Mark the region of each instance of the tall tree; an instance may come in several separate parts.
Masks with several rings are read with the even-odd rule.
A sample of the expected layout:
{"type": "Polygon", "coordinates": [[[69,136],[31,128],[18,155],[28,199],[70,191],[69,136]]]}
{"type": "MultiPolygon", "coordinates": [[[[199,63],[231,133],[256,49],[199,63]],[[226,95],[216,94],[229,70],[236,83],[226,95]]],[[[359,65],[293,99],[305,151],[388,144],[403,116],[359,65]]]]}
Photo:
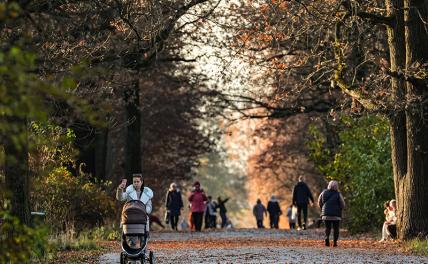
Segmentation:
{"type": "Polygon", "coordinates": [[[285,81],[278,85],[274,82],[275,91],[268,97],[246,99],[248,105],[262,109],[263,113],[245,112],[249,117],[286,117],[301,112],[347,110],[357,114],[362,111],[385,114],[390,117],[393,167],[396,197],[398,202],[398,219],[399,236],[405,239],[426,234],[428,229],[428,210],[425,181],[427,168],[426,155],[426,127],[427,103],[426,99],[427,73],[428,32],[426,26],[428,16],[426,1],[399,0],[395,1],[359,1],[355,0],[335,1],[266,1],[241,2],[241,12],[243,19],[250,24],[238,32],[237,39],[246,49],[249,58],[256,63],[262,63],[269,66],[267,73],[285,81]],[[323,102],[323,108],[314,108],[324,96],[311,96],[310,90],[325,91],[324,95],[328,96],[332,88],[342,92],[345,97],[339,100],[329,100],[327,104],[323,102]],[[291,76],[294,83],[289,82],[291,76]],[[331,81],[331,88],[327,87],[331,81]]]}

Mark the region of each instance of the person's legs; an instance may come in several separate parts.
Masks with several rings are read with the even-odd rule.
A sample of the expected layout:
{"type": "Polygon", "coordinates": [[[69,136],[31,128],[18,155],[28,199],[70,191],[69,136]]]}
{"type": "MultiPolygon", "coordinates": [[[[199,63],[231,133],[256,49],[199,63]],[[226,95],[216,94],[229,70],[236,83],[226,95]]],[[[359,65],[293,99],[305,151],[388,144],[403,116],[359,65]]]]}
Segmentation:
{"type": "Polygon", "coordinates": [[[220,213],[222,223],[221,221],[221,227],[224,228],[226,226],[227,222],[227,220],[226,213],[220,213]]]}
{"type": "Polygon", "coordinates": [[[192,217],[194,221],[195,229],[197,231],[201,231],[202,226],[203,214],[204,213],[198,212],[194,212],[193,214],[192,212],[192,217]]]}
{"type": "Polygon", "coordinates": [[[173,218],[172,214],[168,214],[168,218],[167,225],[168,223],[171,227],[171,229],[175,229],[173,227],[173,218]]]}
{"type": "Polygon", "coordinates": [[[173,229],[176,230],[177,230],[178,223],[179,219],[179,216],[178,215],[174,215],[172,220],[173,224],[173,229]]]}
{"type": "Polygon", "coordinates": [[[295,229],[295,223],[289,223],[290,229],[295,229]]]}
{"type": "Polygon", "coordinates": [[[325,245],[328,246],[330,245],[329,240],[330,233],[331,231],[332,221],[326,220],[324,220],[325,226],[325,245]]]}
{"type": "Polygon", "coordinates": [[[271,214],[269,214],[269,224],[270,228],[273,228],[274,226],[274,216],[271,214]]]}
{"type": "Polygon", "coordinates": [[[378,242],[382,242],[386,240],[387,240],[388,236],[387,225],[385,222],[382,227],[382,237],[380,241],[378,242]]]}
{"type": "Polygon", "coordinates": [[[339,231],[340,221],[338,220],[336,221],[332,221],[333,227],[333,234],[334,242],[333,246],[336,247],[337,245],[337,241],[339,237],[339,231]]]}
{"type": "Polygon", "coordinates": [[[298,227],[300,228],[302,227],[301,216],[302,211],[302,207],[299,203],[297,206],[297,213],[298,227]]]}
{"type": "Polygon", "coordinates": [[[274,218],[274,228],[278,229],[279,227],[279,215],[275,215],[274,218]]]}
{"type": "Polygon", "coordinates": [[[303,216],[304,218],[303,229],[306,229],[307,225],[307,220],[308,210],[308,206],[309,205],[305,204],[303,206],[302,204],[303,216]]]}

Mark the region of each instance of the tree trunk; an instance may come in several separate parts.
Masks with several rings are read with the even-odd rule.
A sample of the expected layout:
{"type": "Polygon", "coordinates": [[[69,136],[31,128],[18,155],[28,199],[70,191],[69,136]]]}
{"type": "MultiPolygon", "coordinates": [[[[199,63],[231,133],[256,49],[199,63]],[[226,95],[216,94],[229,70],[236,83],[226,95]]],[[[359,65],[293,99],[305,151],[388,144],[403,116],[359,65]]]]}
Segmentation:
{"type": "Polygon", "coordinates": [[[106,166],[107,144],[107,139],[108,129],[103,129],[98,133],[96,134],[95,138],[94,163],[95,175],[97,179],[105,180],[107,179],[106,174],[106,166]]]}
{"type": "MultiPolygon", "coordinates": [[[[6,134],[4,148],[5,156],[5,179],[6,187],[11,193],[11,213],[19,218],[21,222],[27,225],[31,223],[30,213],[29,196],[28,152],[28,147],[25,141],[17,143],[13,138],[6,134]]],[[[22,138],[27,138],[27,132],[26,121],[18,118],[13,119],[15,120],[10,120],[10,126],[14,125],[17,130],[14,136],[18,136],[22,138]]]]}
{"type": "MultiPolygon", "coordinates": [[[[406,81],[407,93],[407,106],[406,115],[407,137],[407,174],[403,177],[397,180],[398,215],[399,238],[406,239],[421,235],[427,235],[428,231],[428,135],[428,125],[426,121],[428,117],[428,110],[426,86],[422,81],[406,81]]],[[[424,23],[428,18],[428,11],[424,0],[404,0],[404,7],[405,34],[406,46],[406,75],[414,75],[415,63],[421,64],[428,62],[428,35],[424,23]]]]}
{"type": "MultiPolygon", "coordinates": [[[[397,103],[397,108],[390,116],[391,155],[394,178],[396,199],[398,209],[403,207],[400,191],[399,184],[405,176],[407,172],[407,142],[406,119],[404,108],[405,98],[405,82],[400,78],[394,77],[391,82],[392,96],[392,101],[397,103]]],[[[406,59],[404,25],[404,12],[403,10],[404,4],[403,0],[387,0],[386,3],[387,11],[387,15],[395,18],[394,24],[387,28],[388,38],[388,43],[390,54],[390,68],[391,72],[403,71],[405,68],[406,59]]]]}
{"type": "Polygon", "coordinates": [[[130,123],[127,127],[126,141],[125,168],[126,177],[128,181],[132,180],[132,174],[137,173],[142,171],[141,164],[141,117],[139,105],[139,80],[136,80],[134,86],[129,88],[125,93],[126,105],[126,113],[127,119],[130,123]]]}

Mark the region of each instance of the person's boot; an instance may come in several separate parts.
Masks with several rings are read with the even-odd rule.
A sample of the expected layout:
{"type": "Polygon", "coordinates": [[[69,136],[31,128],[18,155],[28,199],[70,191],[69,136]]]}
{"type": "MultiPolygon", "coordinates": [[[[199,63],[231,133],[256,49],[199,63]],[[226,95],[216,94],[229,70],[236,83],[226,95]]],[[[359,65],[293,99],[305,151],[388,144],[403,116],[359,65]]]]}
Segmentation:
{"type": "Polygon", "coordinates": [[[333,244],[333,247],[337,247],[338,245],[337,246],[337,241],[335,240],[333,244]]]}
{"type": "Polygon", "coordinates": [[[329,247],[330,245],[329,239],[325,239],[325,246],[329,247]]]}
{"type": "Polygon", "coordinates": [[[303,230],[306,230],[306,224],[303,224],[303,230]]]}

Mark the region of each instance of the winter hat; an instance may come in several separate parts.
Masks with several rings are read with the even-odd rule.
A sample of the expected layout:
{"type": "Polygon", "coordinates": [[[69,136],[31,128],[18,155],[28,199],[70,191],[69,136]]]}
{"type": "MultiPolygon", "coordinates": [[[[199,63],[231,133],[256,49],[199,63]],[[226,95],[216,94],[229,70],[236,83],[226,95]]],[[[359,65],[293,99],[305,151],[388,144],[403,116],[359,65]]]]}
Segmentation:
{"type": "Polygon", "coordinates": [[[199,185],[200,187],[200,182],[199,181],[195,181],[193,185],[194,186],[195,186],[199,185]]]}

